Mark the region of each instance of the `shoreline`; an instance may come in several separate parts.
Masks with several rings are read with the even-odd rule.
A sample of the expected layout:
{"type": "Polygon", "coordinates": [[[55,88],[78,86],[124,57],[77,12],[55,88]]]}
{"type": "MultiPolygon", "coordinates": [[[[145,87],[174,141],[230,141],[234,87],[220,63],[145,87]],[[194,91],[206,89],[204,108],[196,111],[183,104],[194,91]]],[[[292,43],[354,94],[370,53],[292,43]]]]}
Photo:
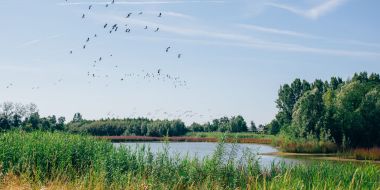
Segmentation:
{"type": "MultiPolygon", "coordinates": [[[[187,137],[183,136],[177,137],[158,137],[136,136],[97,136],[96,138],[109,140],[113,142],[150,142],[159,141],[180,142],[218,142],[219,140],[218,138],[208,137],[187,137]]],[[[240,143],[261,144],[271,144],[273,139],[263,138],[226,138],[226,142],[230,143],[235,142],[240,143]]]]}
{"type": "Polygon", "coordinates": [[[380,161],[366,160],[359,160],[352,158],[346,158],[340,157],[335,153],[331,153],[327,154],[319,153],[314,154],[312,153],[296,153],[278,152],[273,152],[269,153],[263,153],[258,155],[269,156],[288,157],[300,157],[317,160],[334,161],[347,162],[351,162],[370,163],[380,165],[380,161]]]}

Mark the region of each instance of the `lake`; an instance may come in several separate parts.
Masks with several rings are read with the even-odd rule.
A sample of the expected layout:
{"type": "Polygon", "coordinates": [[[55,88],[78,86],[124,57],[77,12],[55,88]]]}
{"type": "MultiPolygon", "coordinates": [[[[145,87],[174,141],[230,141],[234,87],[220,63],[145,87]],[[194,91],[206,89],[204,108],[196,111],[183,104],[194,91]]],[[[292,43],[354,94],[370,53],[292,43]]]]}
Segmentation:
{"type": "MultiPolygon", "coordinates": [[[[196,156],[199,158],[203,158],[203,157],[212,155],[216,148],[219,143],[207,142],[169,142],[169,151],[171,155],[179,154],[180,156],[184,156],[188,154],[190,156],[196,156]]],[[[253,152],[260,154],[266,153],[277,152],[278,150],[272,146],[259,144],[234,144],[237,148],[236,149],[236,158],[241,158],[243,155],[243,150],[247,149],[253,152]]],[[[285,162],[287,164],[292,164],[299,163],[301,160],[296,159],[280,157],[265,155],[260,155],[259,163],[263,167],[268,167],[273,163],[285,162]]],[[[126,146],[130,146],[134,149],[137,145],[141,146],[144,145],[150,147],[152,152],[155,153],[162,150],[165,143],[161,142],[127,142],[125,143],[114,143],[114,147],[126,146]]],[[[225,145],[227,151],[231,151],[233,144],[227,143],[225,145]]]]}

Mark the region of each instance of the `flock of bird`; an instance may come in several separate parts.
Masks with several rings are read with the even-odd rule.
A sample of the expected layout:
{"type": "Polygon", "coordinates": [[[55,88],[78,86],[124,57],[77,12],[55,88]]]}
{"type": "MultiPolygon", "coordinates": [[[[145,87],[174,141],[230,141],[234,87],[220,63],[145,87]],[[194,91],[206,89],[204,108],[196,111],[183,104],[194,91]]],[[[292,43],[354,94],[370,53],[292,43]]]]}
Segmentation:
{"type": "MultiPolygon", "coordinates": [[[[194,119],[192,118],[211,119],[221,117],[220,115],[213,114],[211,113],[211,109],[208,109],[208,114],[203,114],[195,112],[191,110],[176,110],[175,112],[171,112],[165,111],[162,109],[156,109],[155,111],[149,112],[145,114],[145,117],[154,119],[157,118],[163,118],[161,117],[170,118],[179,118],[194,119]]],[[[141,116],[138,112],[137,108],[133,108],[132,113],[126,116],[129,118],[133,118],[141,116]]],[[[108,112],[106,115],[107,118],[124,118],[119,115],[118,115],[112,112],[108,112]]]]}
{"type": "MultiPolygon", "coordinates": [[[[124,74],[120,77],[120,81],[125,81],[129,78],[136,77],[140,77],[143,79],[153,80],[157,80],[165,82],[171,82],[175,88],[180,87],[187,87],[187,82],[179,79],[181,78],[177,76],[171,76],[173,75],[163,73],[162,69],[158,68],[156,72],[134,73],[124,74]]],[[[115,33],[119,31],[123,31],[126,33],[130,33],[132,30],[127,23],[123,27],[118,24],[114,24],[106,23],[101,27],[105,30],[110,34],[115,33]],[[122,29],[120,28],[125,27],[122,29]]],[[[88,71],[86,76],[93,78],[108,78],[111,76],[108,74],[98,74],[94,72],[88,71]]],[[[85,43],[82,45],[82,49],[86,49],[90,41],[99,37],[96,33],[85,39],[85,43]]],[[[97,68],[98,64],[104,61],[104,57],[100,56],[92,61],[92,68],[97,68]]],[[[110,1],[112,2],[106,4],[105,7],[107,8],[115,4],[115,0],[110,1]]],[[[133,16],[132,12],[126,13],[125,20],[133,16]]],[[[161,18],[164,16],[162,12],[157,13],[157,18],[161,18]]],[[[165,50],[166,53],[169,53],[172,48],[170,45],[165,50]]],[[[160,27],[155,27],[153,31],[156,33],[160,31],[160,27]]],[[[182,56],[182,53],[179,53],[175,56],[180,60],[182,56]]],[[[86,20],[86,13],[83,13],[81,18],[86,20]]],[[[89,5],[87,9],[92,11],[93,5],[89,5]]],[[[138,12],[137,15],[143,15],[145,12],[138,12]]],[[[149,26],[145,26],[143,30],[148,30],[149,26]]],[[[114,65],[114,69],[118,69],[119,65],[114,65]]],[[[69,54],[73,54],[75,52],[72,50],[70,50],[69,54]]],[[[109,57],[113,57],[113,54],[110,54],[109,57]]]]}
{"type": "MultiPolygon", "coordinates": [[[[170,82],[175,88],[182,87],[187,87],[187,81],[181,80],[179,76],[174,76],[167,73],[164,73],[162,69],[158,68],[155,72],[147,72],[143,70],[141,73],[126,73],[119,69],[119,65],[113,65],[113,68],[123,73],[119,76],[119,80],[123,82],[133,78],[138,79],[142,79],[150,81],[154,81],[155,80],[165,82],[170,82]]],[[[91,67],[94,71],[91,71],[91,69],[87,72],[87,76],[93,79],[98,78],[110,78],[112,74],[101,74],[97,71],[94,70],[103,62],[109,57],[113,57],[113,54],[110,54],[106,56],[99,56],[95,59],[91,61],[91,67]]],[[[105,30],[110,34],[112,34],[121,31],[125,33],[131,33],[132,31],[128,24],[121,26],[118,24],[114,24],[106,23],[101,26],[105,30]]],[[[101,36],[97,34],[92,34],[85,39],[80,49],[86,50],[89,46],[91,41],[101,36]]],[[[164,49],[163,53],[170,53],[173,48],[169,45],[164,49]]],[[[108,3],[106,3],[105,8],[109,8],[110,6],[115,5],[115,0],[113,0],[108,3]]],[[[62,83],[63,79],[61,78],[54,82],[53,81],[53,85],[57,85],[62,83]]],[[[156,33],[160,31],[160,27],[152,27],[152,32],[156,33]]],[[[134,13],[130,12],[126,14],[125,19],[133,17],[134,13]]],[[[157,12],[156,17],[159,18],[163,18],[164,14],[161,12],[157,12]]],[[[89,5],[86,11],[93,11],[94,5],[89,5]]],[[[6,85],[7,89],[14,87],[13,82],[6,85]]],[[[182,59],[182,53],[177,53],[175,58],[182,59]]],[[[38,90],[42,87],[38,86],[32,86],[31,89],[34,90],[38,90]]],[[[77,50],[69,50],[70,55],[77,53],[77,50]]],[[[86,19],[87,17],[86,13],[82,13],[81,19],[86,19]]],[[[136,15],[142,15],[145,13],[141,11],[136,13],[136,15]]],[[[146,26],[142,29],[149,30],[150,26],[146,26]]],[[[64,0],[68,3],[69,3],[69,0],[64,0]]],[[[108,87],[109,83],[105,85],[108,87]]]]}

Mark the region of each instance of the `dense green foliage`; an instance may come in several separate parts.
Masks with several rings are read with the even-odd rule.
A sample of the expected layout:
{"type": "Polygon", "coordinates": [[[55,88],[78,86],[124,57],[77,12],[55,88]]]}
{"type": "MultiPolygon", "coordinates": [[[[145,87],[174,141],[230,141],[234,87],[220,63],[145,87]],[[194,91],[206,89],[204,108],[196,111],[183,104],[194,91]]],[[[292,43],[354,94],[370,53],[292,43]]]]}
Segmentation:
{"type": "Polygon", "coordinates": [[[282,85],[279,91],[279,96],[276,102],[279,110],[275,119],[265,128],[272,134],[276,134],[280,132],[291,139],[314,139],[317,141],[332,141],[343,147],[365,147],[380,146],[380,78],[378,74],[371,74],[369,77],[366,72],[355,74],[351,79],[344,81],[339,78],[332,77],[330,81],[325,81],[317,80],[311,83],[297,79],[290,84],[282,85]]]}
{"type": "Polygon", "coordinates": [[[194,132],[247,132],[248,130],[247,124],[242,116],[238,116],[229,118],[227,117],[223,117],[219,119],[214,119],[211,123],[207,123],[202,125],[197,123],[193,123],[190,127],[190,130],[194,132]]]}
{"type": "Polygon", "coordinates": [[[0,170],[1,168],[0,179],[10,173],[23,177],[30,182],[43,185],[57,180],[62,180],[64,184],[73,183],[75,188],[84,189],[139,189],[380,189],[380,171],[378,167],[370,164],[361,166],[348,164],[314,163],[306,165],[289,166],[283,165],[273,165],[270,169],[259,168],[257,157],[252,153],[247,151],[242,158],[236,158],[235,149],[227,149],[224,143],[219,144],[213,155],[201,160],[196,158],[173,156],[169,156],[168,147],[157,153],[153,153],[146,147],[133,147],[115,148],[111,143],[90,137],[60,133],[34,132],[30,133],[20,132],[11,132],[0,135],[0,170]]]}
{"type": "Polygon", "coordinates": [[[202,125],[195,123],[188,127],[180,120],[153,120],[145,118],[121,119],[86,120],[80,113],[76,113],[73,118],[69,123],[65,124],[65,118],[63,117],[56,118],[56,116],[40,117],[36,105],[32,104],[28,105],[16,104],[7,101],[0,106],[0,131],[5,131],[19,129],[26,131],[32,131],[36,130],[47,131],[66,131],[72,133],[83,133],[98,136],[119,136],[123,135],[130,136],[151,136],[155,137],[172,136],[182,136],[189,132],[217,132],[245,132],[248,130],[246,122],[242,116],[238,116],[229,118],[225,117],[219,119],[215,119],[212,124],[208,123],[202,125]]]}
{"type": "Polygon", "coordinates": [[[16,104],[9,102],[4,102],[0,107],[0,131],[3,131],[15,129],[21,129],[27,131],[38,130],[51,131],[64,130],[65,117],[59,117],[58,120],[56,116],[42,117],[38,114],[37,106],[33,104],[25,105],[20,104],[16,104]]]}
{"type": "Polygon", "coordinates": [[[167,135],[172,136],[178,136],[185,135],[188,130],[183,122],[179,120],[174,120],[170,121],[166,120],[151,120],[143,118],[139,118],[135,119],[112,119],[91,121],[87,120],[74,120],[67,125],[67,131],[75,133],[85,133],[90,134],[96,136],[117,136],[126,135],[143,136],[147,136],[162,137],[167,135]]]}

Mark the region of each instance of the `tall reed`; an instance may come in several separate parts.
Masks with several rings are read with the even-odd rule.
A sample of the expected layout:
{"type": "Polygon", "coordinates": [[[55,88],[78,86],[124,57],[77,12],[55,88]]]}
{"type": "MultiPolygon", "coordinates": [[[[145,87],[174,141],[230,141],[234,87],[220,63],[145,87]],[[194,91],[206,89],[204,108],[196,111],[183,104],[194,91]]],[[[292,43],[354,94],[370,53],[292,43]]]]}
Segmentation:
{"type": "Polygon", "coordinates": [[[109,142],[91,137],[61,133],[32,132],[32,133],[16,132],[0,134],[0,188],[6,188],[11,181],[18,179],[34,188],[49,187],[84,189],[265,189],[380,189],[380,171],[377,166],[366,164],[361,166],[349,164],[315,163],[308,165],[289,166],[284,164],[274,164],[269,168],[260,168],[257,155],[253,152],[245,150],[242,157],[236,158],[236,147],[227,148],[223,142],[219,143],[213,155],[201,159],[187,156],[172,156],[169,145],[165,146],[160,152],[154,153],[146,146],[116,148],[109,142]]]}

